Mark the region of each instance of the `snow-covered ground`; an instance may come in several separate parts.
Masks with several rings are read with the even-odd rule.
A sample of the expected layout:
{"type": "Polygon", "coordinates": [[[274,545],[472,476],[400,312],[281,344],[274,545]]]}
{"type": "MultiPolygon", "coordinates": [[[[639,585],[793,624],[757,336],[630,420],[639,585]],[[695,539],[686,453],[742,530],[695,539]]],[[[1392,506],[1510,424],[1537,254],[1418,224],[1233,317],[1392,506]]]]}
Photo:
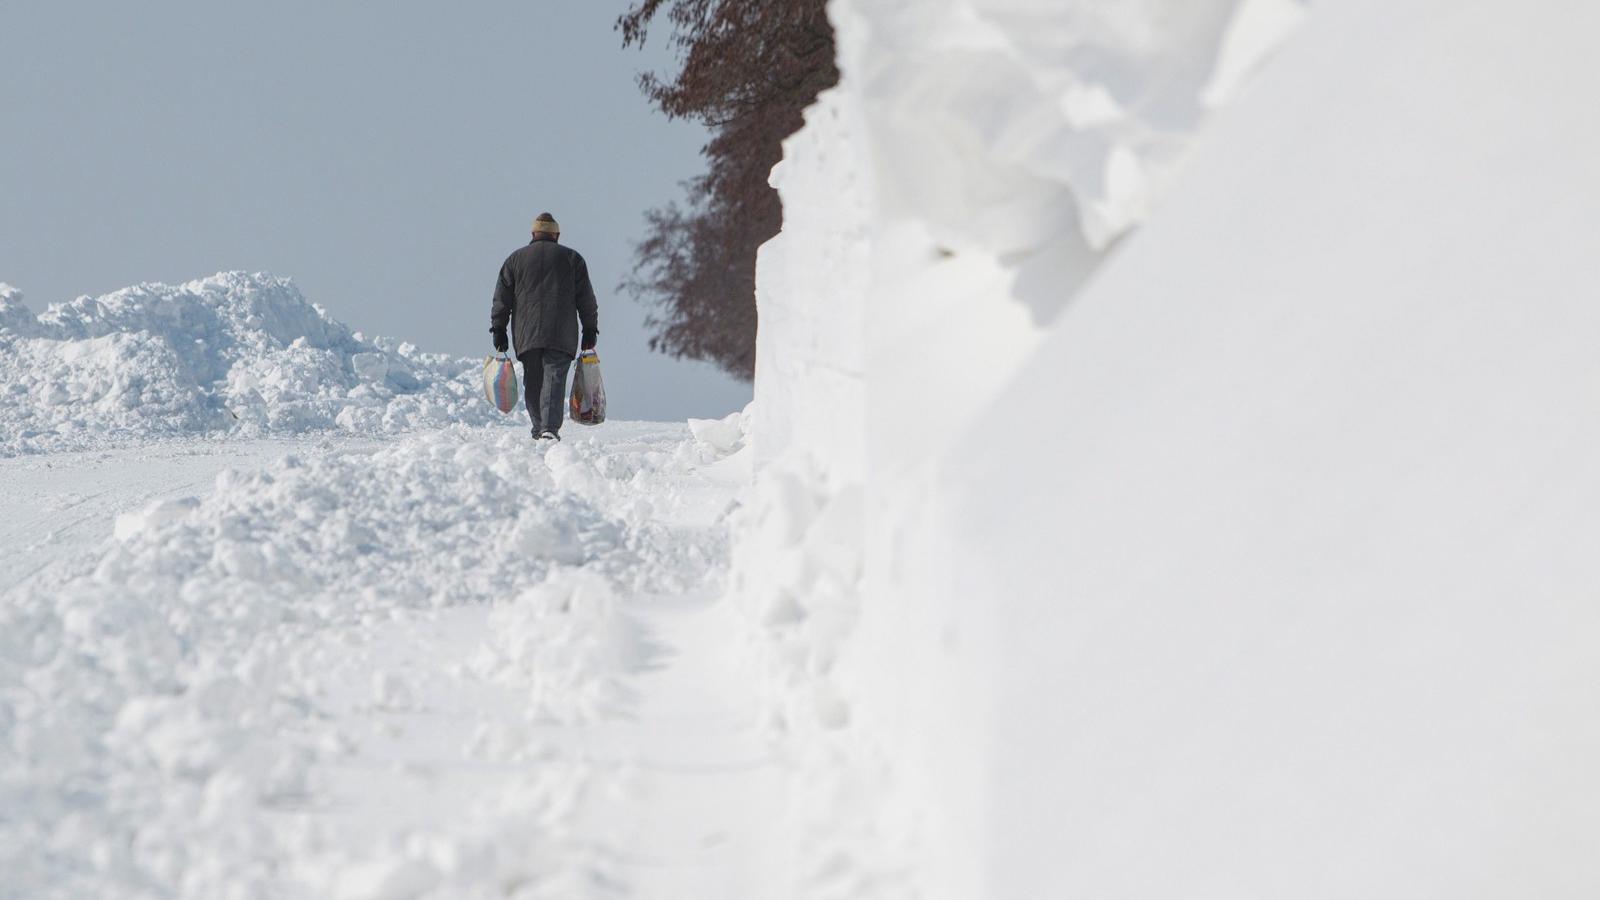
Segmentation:
{"type": "Polygon", "coordinates": [[[812,109],[773,177],[785,201],[784,233],[761,250],[756,404],[723,422],[607,424],[540,448],[481,401],[474,363],[351,332],[277,278],[228,273],[177,287],[150,285],[33,312],[0,286],[0,872],[0,896],[829,898],[1597,896],[1597,656],[1597,307],[1600,123],[1586,88],[1600,12],[1578,1],[1207,0],[1183,5],[1065,0],[833,0],[843,80],[812,109]]]}
{"type": "Polygon", "coordinates": [[[555,446],[536,446],[519,427],[444,428],[389,441],[322,437],[229,443],[173,441],[123,448],[0,460],[7,579],[0,623],[0,897],[640,897],[761,896],[777,844],[762,839],[783,787],[742,651],[742,621],[718,598],[728,551],[726,517],[747,474],[736,420],[701,426],[714,441],[695,439],[684,426],[611,423],[555,446]]]}
{"type": "Polygon", "coordinates": [[[502,418],[482,396],[479,361],[428,354],[407,343],[355,333],[275,276],[225,273],[178,286],[151,284],[31,310],[16,289],[0,285],[0,872],[0,897],[782,897],[794,866],[777,826],[791,783],[742,606],[723,602],[733,523],[752,478],[746,416],[676,424],[570,425],[562,444],[533,443],[521,408],[502,418]]]}

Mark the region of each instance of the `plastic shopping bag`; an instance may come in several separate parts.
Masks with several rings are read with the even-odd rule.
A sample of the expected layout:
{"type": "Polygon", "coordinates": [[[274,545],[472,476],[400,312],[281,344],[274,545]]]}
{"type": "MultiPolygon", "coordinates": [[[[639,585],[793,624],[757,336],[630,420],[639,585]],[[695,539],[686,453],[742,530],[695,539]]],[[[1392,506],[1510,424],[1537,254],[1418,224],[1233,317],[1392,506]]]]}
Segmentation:
{"type": "Polygon", "coordinates": [[[570,418],[582,424],[595,425],[605,421],[606,397],[597,354],[592,350],[581,353],[574,374],[569,406],[570,418]]]}
{"type": "Polygon", "coordinates": [[[510,413],[516,405],[519,395],[519,388],[514,365],[511,359],[505,356],[486,358],[483,371],[484,385],[487,398],[501,413],[510,413]]]}

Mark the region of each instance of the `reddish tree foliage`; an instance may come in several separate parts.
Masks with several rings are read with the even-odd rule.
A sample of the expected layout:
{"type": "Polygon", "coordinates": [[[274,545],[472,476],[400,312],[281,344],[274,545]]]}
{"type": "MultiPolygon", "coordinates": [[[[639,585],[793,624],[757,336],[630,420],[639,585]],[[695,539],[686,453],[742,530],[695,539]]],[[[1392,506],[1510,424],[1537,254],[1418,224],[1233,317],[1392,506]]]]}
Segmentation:
{"type": "Polygon", "coordinates": [[[655,309],[646,321],[652,330],[651,348],[673,356],[709,360],[745,380],[753,377],[756,327],[755,262],[757,248],[781,229],[782,211],[777,193],[766,183],[770,170],[781,158],[781,142],[802,125],[802,111],[824,90],[837,82],[833,31],[824,11],[825,0],[641,0],[617,20],[624,46],[643,46],[650,24],[665,11],[682,69],[669,81],[649,72],[640,76],[640,89],[670,118],[695,118],[713,131],[702,152],[708,163],[708,173],[685,183],[687,202],[647,212],[647,236],[635,246],[635,268],[619,287],[655,309]]]}

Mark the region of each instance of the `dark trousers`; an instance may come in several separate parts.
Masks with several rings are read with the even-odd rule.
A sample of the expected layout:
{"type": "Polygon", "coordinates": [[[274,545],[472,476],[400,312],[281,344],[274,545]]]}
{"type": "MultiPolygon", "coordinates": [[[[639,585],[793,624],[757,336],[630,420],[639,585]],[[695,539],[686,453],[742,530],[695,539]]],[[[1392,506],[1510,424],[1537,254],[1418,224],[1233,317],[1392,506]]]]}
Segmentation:
{"type": "Polygon", "coordinates": [[[563,409],[567,401],[566,392],[568,370],[574,358],[572,354],[553,349],[535,348],[518,355],[524,370],[524,392],[527,410],[532,423],[532,432],[535,437],[543,431],[559,432],[563,422],[563,409]]]}

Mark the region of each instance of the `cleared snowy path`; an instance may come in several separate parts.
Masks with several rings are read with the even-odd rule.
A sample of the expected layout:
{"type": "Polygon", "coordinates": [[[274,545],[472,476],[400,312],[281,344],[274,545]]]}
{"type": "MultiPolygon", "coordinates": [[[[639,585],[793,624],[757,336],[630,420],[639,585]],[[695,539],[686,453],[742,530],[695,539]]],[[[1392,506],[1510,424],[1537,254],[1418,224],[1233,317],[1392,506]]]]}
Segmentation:
{"type": "Polygon", "coordinates": [[[171,444],[106,452],[1,460],[4,584],[0,626],[0,799],[20,814],[0,821],[0,896],[633,897],[761,897],[777,862],[766,832],[781,801],[782,775],[757,727],[762,713],[740,656],[742,625],[718,597],[727,548],[722,520],[738,489],[740,460],[692,440],[682,426],[618,423],[539,449],[513,429],[449,429],[382,444],[325,441],[171,444]]]}

